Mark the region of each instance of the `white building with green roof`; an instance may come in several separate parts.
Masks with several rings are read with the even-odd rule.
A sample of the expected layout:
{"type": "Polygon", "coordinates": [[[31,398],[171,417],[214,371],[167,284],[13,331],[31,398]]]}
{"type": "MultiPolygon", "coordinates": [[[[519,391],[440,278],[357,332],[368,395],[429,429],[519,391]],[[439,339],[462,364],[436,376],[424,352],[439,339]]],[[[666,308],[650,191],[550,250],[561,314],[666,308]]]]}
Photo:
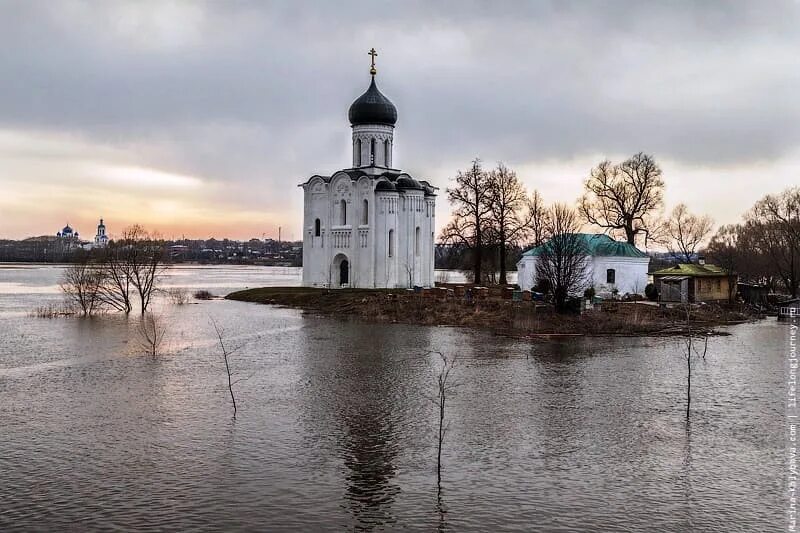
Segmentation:
{"type": "MultiPolygon", "coordinates": [[[[589,278],[592,282],[581,288],[581,292],[591,285],[599,296],[610,295],[616,290],[619,294],[643,294],[648,278],[649,256],[629,243],[617,241],[604,234],[588,234],[581,233],[576,234],[582,242],[582,247],[586,250],[587,260],[591,271],[589,278]]],[[[537,284],[537,261],[547,243],[523,252],[521,260],[517,263],[518,275],[518,283],[523,290],[529,290],[537,284]]]]}

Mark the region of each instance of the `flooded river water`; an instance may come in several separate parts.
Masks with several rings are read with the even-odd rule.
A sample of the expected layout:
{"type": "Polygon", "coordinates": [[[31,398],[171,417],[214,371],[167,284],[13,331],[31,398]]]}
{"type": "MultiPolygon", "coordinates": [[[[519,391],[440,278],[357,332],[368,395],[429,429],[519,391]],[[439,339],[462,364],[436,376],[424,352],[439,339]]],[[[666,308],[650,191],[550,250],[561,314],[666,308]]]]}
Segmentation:
{"type": "MultiPolygon", "coordinates": [[[[161,300],[156,307],[168,325],[167,353],[156,360],[142,355],[136,339],[137,316],[41,319],[28,316],[34,307],[58,300],[59,267],[0,265],[0,530],[275,531],[409,530],[424,531],[781,531],[785,523],[784,466],[786,327],[771,320],[729,328],[732,335],[710,339],[707,357],[694,366],[692,412],[688,422],[685,413],[686,366],[680,340],[656,338],[580,338],[539,342],[512,340],[463,329],[350,323],[304,316],[297,311],[223,300],[176,305],[161,300]],[[447,404],[448,433],[444,444],[441,492],[436,483],[436,362],[432,349],[456,356],[455,389],[447,404]],[[238,415],[233,419],[223,363],[210,319],[223,326],[237,383],[238,415]]],[[[165,285],[207,289],[220,295],[249,286],[298,284],[299,270],[256,267],[176,267],[168,275],[165,285]]]]}

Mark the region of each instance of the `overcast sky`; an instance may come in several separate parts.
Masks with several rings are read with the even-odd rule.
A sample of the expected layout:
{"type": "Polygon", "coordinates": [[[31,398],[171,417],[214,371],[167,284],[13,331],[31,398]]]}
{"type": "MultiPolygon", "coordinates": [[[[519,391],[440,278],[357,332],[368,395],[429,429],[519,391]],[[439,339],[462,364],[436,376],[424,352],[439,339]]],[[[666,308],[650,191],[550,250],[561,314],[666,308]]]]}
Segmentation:
{"type": "Polygon", "coordinates": [[[760,196],[800,183],[800,7],[799,1],[739,2],[425,2],[220,2],[0,1],[0,239],[54,233],[67,222],[88,238],[102,215],[112,236],[135,221],[169,236],[246,238],[276,235],[280,224],[284,238],[301,238],[302,190],[296,185],[316,173],[327,174],[352,164],[347,107],[368,87],[369,47],[377,48],[378,86],[398,107],[394,165],[443,189],[437,203],[440,228],[450,211],[443,191],[454,174],[477,155],[489,166],[503,160],[548,201],[575,202],[591,167],[606,157],[617,161],[642,150],[654,155],[665,173],[667,208],[683,200],[694,211],[710,214],[718,224],[735,222],[760,196]]]}

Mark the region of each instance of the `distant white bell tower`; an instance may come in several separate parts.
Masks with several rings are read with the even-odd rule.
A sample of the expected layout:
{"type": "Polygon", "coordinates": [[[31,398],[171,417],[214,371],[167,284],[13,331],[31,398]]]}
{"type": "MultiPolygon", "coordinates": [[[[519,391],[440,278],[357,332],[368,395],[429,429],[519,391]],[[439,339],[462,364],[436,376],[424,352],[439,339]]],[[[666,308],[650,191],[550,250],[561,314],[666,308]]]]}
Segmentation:
{"type": "Polygon", "coordinates": [[[102,247],[107,246],[108,242],[108,238],[106,234],[106,225],[105,227],[102,217],[97,228],[97,232],[94,240],[95,246],[102,247]]]}

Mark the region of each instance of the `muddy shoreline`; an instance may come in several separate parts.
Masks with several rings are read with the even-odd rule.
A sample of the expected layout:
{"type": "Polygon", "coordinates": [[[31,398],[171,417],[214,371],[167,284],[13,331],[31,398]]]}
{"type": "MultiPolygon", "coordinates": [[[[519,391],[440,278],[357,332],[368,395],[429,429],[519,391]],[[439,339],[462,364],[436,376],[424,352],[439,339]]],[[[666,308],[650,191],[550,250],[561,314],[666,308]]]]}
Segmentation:
{"type": "Polygon", "coordinates": [[[685,308],[663,308],[644,302],[606,302],[580,315],[555,314],[551,307],[533,302],[520,302],[496,298],[470,302],[457,298],[438,298],[432,294],[417,294],[401,289],[339,289],[335,290],[300,287],[266,287],[239,291],[226,295],[226,299],[300,309],[314,315],[374,323],[396,323],[420,325],[462,327],[485,330],[501,335],[535,338],[578,336],[666,336],[685,335],[689,332],[699,335],[720,334],[713,328],[755,320],[759,318],[740,306],[699,305],[691,307],[691,322],[687,325],[685,308]]]}

